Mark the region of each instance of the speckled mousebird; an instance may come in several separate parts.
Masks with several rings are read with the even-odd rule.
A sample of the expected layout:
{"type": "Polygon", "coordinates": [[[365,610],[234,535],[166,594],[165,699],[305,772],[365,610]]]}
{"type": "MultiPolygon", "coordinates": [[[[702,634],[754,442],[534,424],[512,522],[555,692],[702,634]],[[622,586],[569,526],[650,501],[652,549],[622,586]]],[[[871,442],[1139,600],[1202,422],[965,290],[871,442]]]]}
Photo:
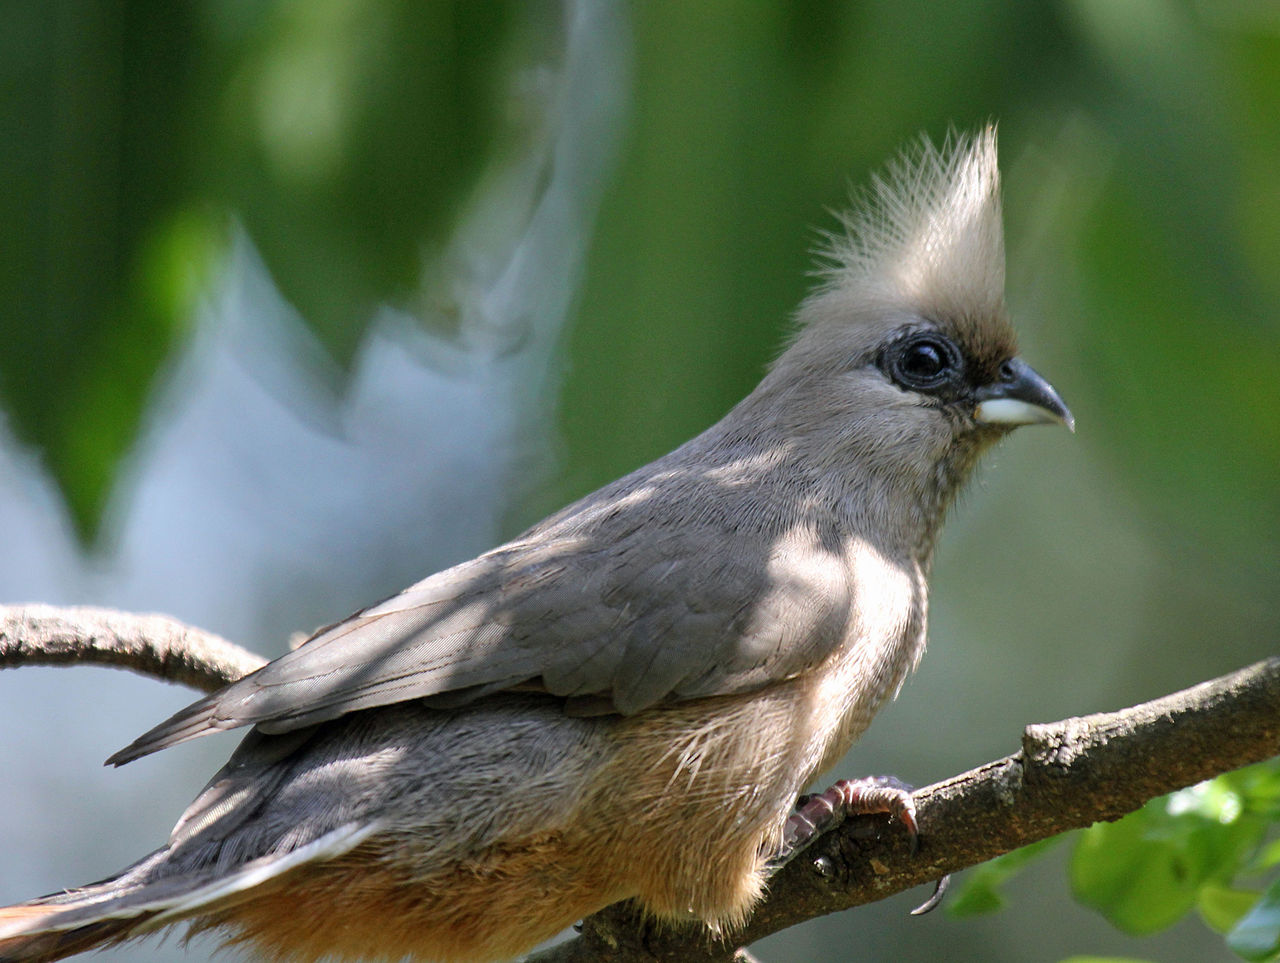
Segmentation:
{"type": "Polygon", "coordinates": [[[0,909],[0,961],[51,960],[181,922],[218,930],[269,959],[480,961],[511,958],[610,902],[633,897],[652,915],[724,928],[744,921],[761,895],[771,859],[805,833],[790,816],[799,792],[844,754],[919,659],[925,646],[927,574],[944,514],[982,451],[1020,424],[1073,421],[1055,390],[1018,356],[1003,296],[1004,262],[995,133],[989,130],[910,150],[871,184],[825,252],[822,282],[799,308],[791,341],[755,390],[712,427],[674,451],[556,513],[506,544],[430,577],[318,633],[299,648],[183,710],[111,758],[116,765],[212,731],[252,726],[239,748],[180,819],[165,846],[104,882],[0,909]]]}

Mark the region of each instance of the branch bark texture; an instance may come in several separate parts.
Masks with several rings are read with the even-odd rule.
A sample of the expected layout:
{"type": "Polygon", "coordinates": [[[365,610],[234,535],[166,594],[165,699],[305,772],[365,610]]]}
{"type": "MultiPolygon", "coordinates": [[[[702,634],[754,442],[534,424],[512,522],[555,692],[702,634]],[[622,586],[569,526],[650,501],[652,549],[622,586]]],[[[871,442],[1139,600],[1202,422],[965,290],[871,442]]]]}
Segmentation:
{"type": "MultiPolygon", "coordinates": [[[[631,903],[616,904],[585,920],[578,937],[536,955],[536,963],[651,963],[655,961],[723,963],[743,958],[738,948],[805,920],[883,898],[1044,838],[1137,810],[1150,799],[1280,753],[1280,657],[1273,657],[1231,674],[1128,709],[1026,727],[1020,751],[916,792],[921,845],[912,855],[905,834],[881,817],[859,817],[826,833],[773,877],[770,893],[743,930],[716,940],[699,927],[678,928],[643,919],[631,903]]],[[[96,608],[0,607],[0,667],[81,663],[113,665],[210,691],[264,664],[261,658],[222,639],[157,615],[136,616],[96,608]]]]}
{"type": "Polygon", "coordinates": [[[126,613],[102,608],[32,605],[24,606],[0,606],[0,669],[28,665],[98,665],[122,668],[210,693],[267,663],[264,658],[222,638],[160,615],[126,613]]]}

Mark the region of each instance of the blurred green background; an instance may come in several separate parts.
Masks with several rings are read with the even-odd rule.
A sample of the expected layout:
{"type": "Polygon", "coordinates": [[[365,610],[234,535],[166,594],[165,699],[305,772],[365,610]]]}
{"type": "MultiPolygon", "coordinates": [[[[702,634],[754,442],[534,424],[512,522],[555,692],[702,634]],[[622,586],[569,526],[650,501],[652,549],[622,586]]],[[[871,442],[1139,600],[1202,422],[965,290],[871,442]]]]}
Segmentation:
{"type": "MultiPolygon", "coordinates": [[[[811,249],[855,187],[915,137],[999,121],[1009,256],[1009,297],[1028,359],[1054,382],[1075,412],[1079,432],[1022,431],[993,456],[954,515],[935,568],[930,650],[918,674],[841,767],[841,773],[892,772],[921,785],[1015,750],[1022,725],[1133,704],[1276,652],[1280,614],[1280,5],[1271,0],[909,0],[647,3],[394,0],[55,0],[7,6],[0,58],[0,401],[4,424],[0,469],[0,592],[7,601],[81,602],[164,610],[276,655],[288,638],[511,535],[545,512],[668,450],[715,420],[758,381],[810,283],[811,249]]],[[[8,774],[0,794],[0,902],[99,877],[154,846],[229,745],[190,747],[107,775],[95,762],[187,699],[152,682],[88,669],[0,676],[0,754],[8,774]]],[[[1032,867],[997,916],[906,918],[914,894],[778,935],[757,948],[763,959],[1052,961],[1074,953],[1182,961],[1234,958],[1193,918],[1150,938],[1124,936],[1070,898],[1060,857],[1032,867]]],[[[111,959],[201,959],[212,943],[114,950],[111,959]]]]}

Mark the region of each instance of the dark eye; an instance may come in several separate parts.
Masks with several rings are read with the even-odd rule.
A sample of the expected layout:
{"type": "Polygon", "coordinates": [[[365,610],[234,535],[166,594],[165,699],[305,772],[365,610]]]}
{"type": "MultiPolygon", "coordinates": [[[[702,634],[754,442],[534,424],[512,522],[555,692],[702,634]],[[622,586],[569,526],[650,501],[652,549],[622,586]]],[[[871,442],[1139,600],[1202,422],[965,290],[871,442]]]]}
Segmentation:
{"type": "Polygon", "coordinates": [[[960,362],[959,352],[951,342],[935,334],[912,335],[890,348],[886,358],[885,371],[901,387],[917,390],[928,390],[942,386],[959,374],[960,362]]]}

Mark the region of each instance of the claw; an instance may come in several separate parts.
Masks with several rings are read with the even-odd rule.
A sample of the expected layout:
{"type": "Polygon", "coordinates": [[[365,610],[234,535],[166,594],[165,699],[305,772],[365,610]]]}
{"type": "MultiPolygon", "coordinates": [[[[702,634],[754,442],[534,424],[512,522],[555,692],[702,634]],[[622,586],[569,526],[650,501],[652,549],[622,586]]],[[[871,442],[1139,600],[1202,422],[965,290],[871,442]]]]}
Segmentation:
{"type": "MultiPolygon", "coordinates": [[[[776,867],[785,864],[823,832],[837,825],[849,816],[874,813],[888,813],[906,828],[911,854],[917,854],[919,846],[919,834],[916,808],[910,786],[893,777],[874,776],[851,780],[840,780],[823,793],[801,795],[784,828],[781,849],[772,861],[776,867]]],[[[942,903],[950,881],[948,874],[937,881],[933,893],[925,902],[911,911],[911,915],[924,915],[942,903]]]]}
{"type": "Polygon", "coordinates": [[[911,911],[909,915],[918,916],[927,914],[941,904],[950,884],[951,875],[947,874],[937,880],[933,892],[929,898],[911,911]]]}
{"type": "Polygon", "coordinates": [[[841,779],[825,792],[801,797],[784,827],[782,848],[777,858],[784,863],[811,842],[816,836],[840,823],[848,816],[875,813],[888,813],[897,818],[907,830],[912,853],[918,849],[918,828],[915,806],[910,787],[893,777],[875,776],[853,780],[841,779]]]}

